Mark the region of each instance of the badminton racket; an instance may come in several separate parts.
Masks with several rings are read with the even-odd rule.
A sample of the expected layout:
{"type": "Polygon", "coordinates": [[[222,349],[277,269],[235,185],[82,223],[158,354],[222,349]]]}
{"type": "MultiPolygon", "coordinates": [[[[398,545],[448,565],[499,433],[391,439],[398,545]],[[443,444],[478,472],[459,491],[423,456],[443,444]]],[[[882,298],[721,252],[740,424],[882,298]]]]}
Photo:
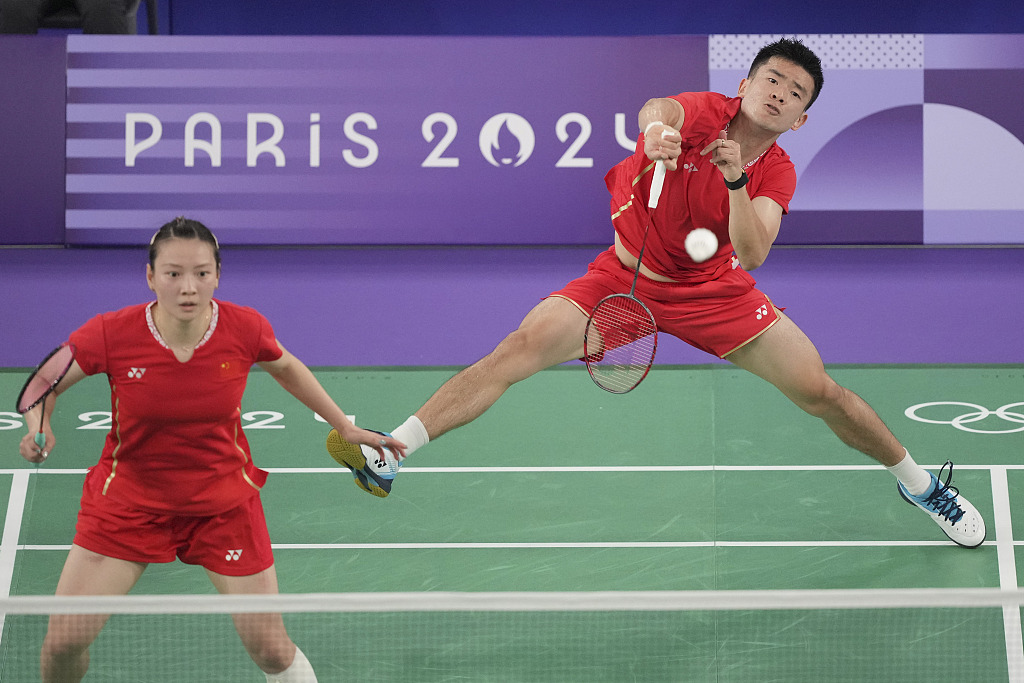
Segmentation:
{"type": "Polygon", "coordinates": [[[658,161],[655,166],[648,202],[647,223],[629,294],[612,294],[599,301],[593,310],[587,324],[584,340],[584,357],[590,376],[599,387],[612,393],[623,394],[635,389],[649,372],[654,360],[657,346],[657,328],[655,320],[647,306],[634,295],[653,211],[657,207],[665,178],[666,168],[663,161],[658,161]]]}
{"type": "Polygon", "coordinates": [[[43,430],[45,418],[45,403],[47,399],[67,373],[74,361],[75,347],[69,343],[65,343],[53,350],[35,369],[27,380],[18,397],[16,408],[18,412],[23,415],[37,406],[41,406],[41,414],[37,433],[34,438],[36,446],[42,451],[45,446],[46,438],[43,430]]]}

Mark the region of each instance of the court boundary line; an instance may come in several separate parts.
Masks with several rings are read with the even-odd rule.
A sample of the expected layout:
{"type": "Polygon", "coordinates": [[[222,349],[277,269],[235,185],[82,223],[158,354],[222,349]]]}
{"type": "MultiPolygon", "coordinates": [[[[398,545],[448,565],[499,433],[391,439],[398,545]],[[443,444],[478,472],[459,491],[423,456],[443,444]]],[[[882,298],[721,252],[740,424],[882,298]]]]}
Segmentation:
{"type": "MultiPolygon", "coordinates": [[[[3,530],[3,534],[0,538],[0,598],[10,598],[17,555],[21,547],[19,543],[21,528],[24,520],[30,476],[33,470],[22,470],[13,474],[3,530]]],[[[6,620],[6,613],[0,610],[0,634],[2,634],[6,620]]]]}
{"type": "MultiPolygon", "coordinates": [[[[428,474],[543,472],[632,472],[653,473],[676,472],[768,472],[813,471],[833,472],[844,471],[885,471],[884,465],[876,464],[852,465],[675,465],[629,466],[614,465],[602,466],[441,466],[411,466],[403,464],[401,472],[428,474]]],[[[321,467],[260,467],[269,473],[298,474],[348,474],[348,470],[340,466],[321,467]]],[[[19,472],[29,472],[42,475],[69,474],[87,474],[87,468],[51,468],[34,471],[28,468],[0,468],[0,475],[12,475],[19,472]]],[[[997,468],[1009,471],[1024,471],[1024,464],[1003,464],[999,465],[955,465],[956,470],[991,471],[997,468]]],[[[924,469],[939,471],[940,465],[923,464],[924,469]]]]}
{"type": "MultiPolygon", "coordinates": [[[[382,550],[405,549],[670,549],[693,548],[828,548],[877,547],[885,548],[898,547],[943,547],[951,545],[949,541],[935,540],[916,540],[912,541],[676,541],[654,542],[608,541],[582,542],[390,542],[370,543],[272,543],[273,550],[382,550]]],[[[19,544],[17,550],[44,551],[68,551],[71,544],[19,544]]],[[[986,541],[985,545],[994,545],[993,541],[986,541]]]]}
{"type": "MultiPolygon", "coordinates": [[[[1018,581],[1010,504],[1009,488],[1006,467],[991,467],[990,472],[993,506],[993,523],[997,553],[997,566],[999,571],[1000,587],[1004,592],[1018,589],[1018,581]]],[[[1003,606],[1003,626],[1008,677],[1010,681],[1024,681],[1024,638],[1022,634],[1021,611],[1020,606],[1012,607],[1003,606]]]]}

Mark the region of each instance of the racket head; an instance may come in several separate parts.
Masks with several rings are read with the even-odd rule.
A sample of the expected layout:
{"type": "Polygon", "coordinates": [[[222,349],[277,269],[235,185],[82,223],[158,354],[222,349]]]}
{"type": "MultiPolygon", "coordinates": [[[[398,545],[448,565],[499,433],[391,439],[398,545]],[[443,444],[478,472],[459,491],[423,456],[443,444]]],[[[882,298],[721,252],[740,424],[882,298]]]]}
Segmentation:
{"type": "Polygon", "coordinates": [[[35,369],[26,381],[17,399],[16,409],[20,414],[24,414],[36,406],[48,396],[64,377],[74,361],[75,349],[73,344],[65,343],[51,351],[46,357],[35,369]]]}
{"type": "Polygon", "coordinates": [[[628,294],[613,294],[599,301],[588,320],[584,340],[584,357],[591,379],[601,388],[612,393],[623,394],[633,390],[647,376],[653,364],[657,346],[657,328],[655,320],[648,307],[636,297],[628,294]]]}

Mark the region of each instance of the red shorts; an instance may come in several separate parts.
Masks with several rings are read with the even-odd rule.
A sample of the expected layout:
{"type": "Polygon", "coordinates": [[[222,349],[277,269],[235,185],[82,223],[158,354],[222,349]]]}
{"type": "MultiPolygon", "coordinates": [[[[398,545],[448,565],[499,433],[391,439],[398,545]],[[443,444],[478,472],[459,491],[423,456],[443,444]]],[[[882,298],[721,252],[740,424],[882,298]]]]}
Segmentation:
{"type": "Polygon", "coordinates": [[[231,576],[247,576],[261,572],[274,564],[271,543],[259,495],[253,495],[237,507],[213,516],[171,515],[141,511],[124,506],[95,491],[87,484],[84,489],[76,527],[75,544],[105,556],[141,563],[166,563],[178,558],[188,564],[200,565],[215,573],[231,576]]]}
{"type": "MultiPolygon", "coordinates": [[[[651,310],[660,331],[670,334],[695,347],[718,357],[723,358],[756,338],[778,321],[776,309],[768,297],[755,287],[755,280],[733,260],[719,270],[711,280],[698,283],[666,283],[653,280],[641,274],[637,281],[635,294],[651,310]]],[[[590,265],[586,274],[550,295],[569,299],[588,316],[599,301],[607,295],[628,293],[633,282],[634,270],[626,267],[616,257],[612,248],[598,256],[590,265]]]]}

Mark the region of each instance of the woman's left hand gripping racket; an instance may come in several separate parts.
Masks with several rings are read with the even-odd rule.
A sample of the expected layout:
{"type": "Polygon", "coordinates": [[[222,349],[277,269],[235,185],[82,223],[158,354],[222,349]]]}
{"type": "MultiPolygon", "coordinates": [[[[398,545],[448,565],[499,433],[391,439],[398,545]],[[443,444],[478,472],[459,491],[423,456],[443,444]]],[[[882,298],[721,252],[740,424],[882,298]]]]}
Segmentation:
{"type": "Polygon", "coordinates": [[[591,377],[599,387],[613,393],[626,393],[638,386],[648,373],[653,363],[657,346],[657,328],[655,320],[648,307],[634,295],[653,211],[657,207],[665,178],[666,168],[663,161],[658,161],[655,166],[649,197],[647,222],[632,284],[629,294],[613,294],[599,301],[592,312],[586,328],[584,342],[584,358],[591,377]]]}
{"type": "Polygon", "coordinates": [[[49,454],[45,451],[46,439],[44,428],[46,399],[54,390],[67,373],[74,360],[75,346],[66,342],[52,351],[37,367],[28,378],[18,397],[16,410],[23,415],[39,405],[41,411],[38,429],[33,440],[43,461],[49,454]]]}

